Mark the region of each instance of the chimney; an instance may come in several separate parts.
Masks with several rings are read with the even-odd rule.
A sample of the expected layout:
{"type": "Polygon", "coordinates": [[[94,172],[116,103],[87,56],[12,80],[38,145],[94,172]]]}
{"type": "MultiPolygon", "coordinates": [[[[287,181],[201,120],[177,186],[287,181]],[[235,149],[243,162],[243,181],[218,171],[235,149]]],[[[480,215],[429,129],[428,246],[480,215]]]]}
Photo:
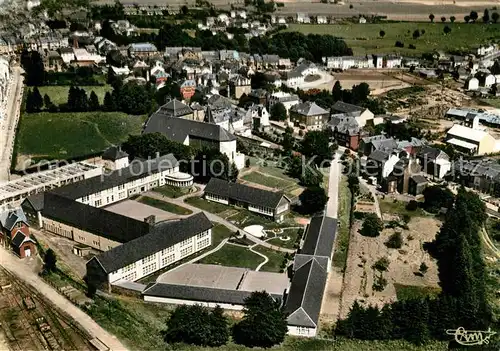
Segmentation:
{"type": "Polygon", "coordinates": [[[148,224],[150,227],[150,228],[154,226],[155,225],[155,221],[156,221],[155,215],[151,215],[149,216],[145,218],[144,217],[144,222],[148,224]]]}

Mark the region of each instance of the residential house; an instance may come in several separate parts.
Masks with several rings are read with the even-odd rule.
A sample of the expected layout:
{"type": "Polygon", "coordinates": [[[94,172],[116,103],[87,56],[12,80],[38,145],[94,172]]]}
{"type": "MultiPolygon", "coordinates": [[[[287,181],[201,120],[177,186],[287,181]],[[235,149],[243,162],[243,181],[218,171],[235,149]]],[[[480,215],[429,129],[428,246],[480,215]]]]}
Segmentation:
{"type": "Polygon", "coordinates": [[[335,140],[340,146],[344,146],[357,152],[359,145],[362,135],[362,128],[360,128],[356,118],[347,114],[333,114],[328,124],[332,131],[333,136],[335,140]]]}
{"type": "Polygon", "coordinates": [[[68,65],[75,59],[75,55],[73,49],[74,48],[61,48],[60,47],[59,52],[63,61],[66,65],[68,65]]]}
{"type": "Polygon", "coordinates": [[[233,183],[217,178],[211,178],[204,190],[204,196],[206,200],[212,201],[228,205],[241,206],[253,212],[269,217],[278,222],[283,222],[285,215],[289,212],[291,201],[281,192],[274,192],[237,183],[233,183]]]}
{"type": "Polygon", "coordinates": [[[238,99],[244,94],[248,95],[251,91],[251,80],[241,75],[236,75],[235,77],[231,78],[229,82],[230,94],[231,95],[238,99]]]}
{"type": "Polygon", "coordinates": [[[375,135],[377,136],[363,137],[360,143],[359,150],[366,156],[370,155],[373,151],[377,150],[387,152],[391,152],[398,147],[397,141],[390,137],[383,135],[375,135]]]}
{"type": "Polygon", "coordinates": [[[109,170],[116,171],[114,170],[122,169],[128,167],[129,163],[129,156],[126,152],[121,149],[121,146],[112,146],[103,151],[102,158],[104,162],[104,167],[109,170]]]}
{"type": "Polygon", "coordinates": [[[30,231],[27,218],[21,208],[15,209],[10,208],[0,213],[0,245],[12,250],[16,255],[22,258],[33,256],[36,254],[36,245],[34,240],[30,236],[30,231]]]}
{"type": "Polygon", "coordinates": [[[330,111],[323,108],[319,106],[314,102],[307,101],[307,102],[302,103],[292,106],[289,111],[290,115],[290,121],[296,124],[305,126],[308,129],[322,129],[326,124],[329,120],[330,116],[330,111]]]}
{"type": "Polygon", "coordinates": [[[453,181],[463,185],[467,187],[472,188],[483,193],[491,194],[497,197],[500,192],[500,164],[494,159],[476,159],[466,160],[461,158],[454,163],[450,175],[453,181]]]}
{"type": "Polygon", "coordinates": [[[252,129],[258,129],[266,127],[270,125],[269,118],[270,120],[270,115],[265,106],[260,104],[254,104],[248,108],[247,113],[251,119],[252,121],[252,129]]]}
{"type": "Polygon", "coordinates": [[[421,183],[419,179],[416,185],[415,178],[412,182],[412,177],[419,175],[421,171],[421,167],[418,160],[408,155],[404,155],[396,162],[390,175],[385,179],[383,179],[382,184],[386,192],[389,193],[399,192],[401,194],[405,194],[420,195],[419,191],[423,190],[424,186],[428,182],[421,183]]]}
{"type": "Polygon", "coordinates": [[[288,114],[291,107],[300,103],[300,99],[299,99],[298,95],[284,92],[280,91],[277,92],[273,93],[272,93],[269,98],[269,109],[271,109],[273,105],[279,102],[283,104],[285,107],[288,114]]]}
{"type": "Polygon", "coordinates": [[[144,223],[147,231],[144,235],[115,247],[92,258],[86,264],[87,272],[86,276],[89,282],[97,287],[106,287],[110,290],[111,285],[125,281],[130,282],[138,280],[185,258],[210,246],[212,239],[212,229],[213,225],[204,213],[198,213],[184,219],[154,223],[144,223]]]}
{"type": "Polygon", "coordinates": [[[316,19],[317,24],[326,24],[328,23],[328,19],[327,16],[319,15],[318,15],[316,19]]]}
{"type": "Polygon", "coordinates": [[[340,101],[337,101],[332,107],[332,113],[348,113],[355,117],[360,127],[363,128],[366,124],[366,123],[370,121],[374,122],[374,115],[369,109],[340,101]]]}
{"type": "Polygon", "coordinates": [[[303,13],[297,13],[296,18],[296,22],[299,23],[307,24],[311,23],[310,17],[307,14],[303,13]]]}
{"type": "Polygon", "coordinates": [[[129,56],[134,57],[134,56],[141,57],[149,57],[158,54],[158,51],[155,45],[150,43],[131,43],[128,48],[128,52],[129,56]]]}
{"type": "Polygon", "coordinates": [[[183,99],[188,100],[195,94],[196,88],[196,84],[195,80],[190,79],[186,79],[180,86],[180,91],[183,98],[183,99]]]}
{"type": "Polygon", "coordinates": [[[451,163],[448,155],[443,151],[439,149],[428,146],[423,146],[417,153],[417,157],[422,167],[423,172],[437,178],[442,179],[451,169],[451,163]]]}
{"type": "Polygon", "coordinates": [[[365,173],[370,177],[376,178],[378,183],[382,183],[393,171],[396,164],[402,156],[408,157],[407,152],[396,150],[391,151],[393,152],[386,152],[378,150],[374,150],[368,157],[367,163],[365,169],[365,173]]]}

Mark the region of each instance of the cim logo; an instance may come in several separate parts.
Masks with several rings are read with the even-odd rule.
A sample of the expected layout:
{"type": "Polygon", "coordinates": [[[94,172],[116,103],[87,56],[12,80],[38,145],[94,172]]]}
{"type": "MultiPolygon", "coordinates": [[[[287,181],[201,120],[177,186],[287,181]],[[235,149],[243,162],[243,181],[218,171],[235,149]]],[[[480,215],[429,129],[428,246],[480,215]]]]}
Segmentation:
{"type": "Polygon", "coordinates": [[[476,330],[472,331],[468,331],[463,328],[464,327],[460,327],[455,330],[450,329],[446,330],[446,335],[454,335],[456,342],[462,345],[467,346],[480,345],[484,345],[489,344],[490,339],[493,335],[497,334],[494,330],[492,332],[490,327],[487,331],[478,331],[476,330]]]}

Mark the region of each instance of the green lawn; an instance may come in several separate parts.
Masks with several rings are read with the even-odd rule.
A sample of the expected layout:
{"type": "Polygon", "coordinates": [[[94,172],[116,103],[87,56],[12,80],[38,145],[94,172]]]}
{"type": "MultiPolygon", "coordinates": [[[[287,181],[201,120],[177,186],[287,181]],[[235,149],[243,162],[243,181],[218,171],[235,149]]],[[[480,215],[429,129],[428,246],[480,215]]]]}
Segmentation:
{"type": "Polygon", "coordinates": [[[172,198],[176,198],[189,194],[193,188],[191,187],[187,187],[183,188],[174,186],[166,185],[165,186],[159,187],[154,189],[153,191],[168,197],[172,198]]]}
{"type": "Polygon", "coordinates": [[[241,179],[251,182],[263,185],[268,187],[275,188],[282,190],[295,184],[289,181],[283,179],[264,175],[260,173],[252,172],[251,173],[244,175],[241,179]]]}
{"type": "Polygon", "coordinates": [[[494,242],[500,242],[500,220],[495,218],[489,217],[488,217],[485,224],[488,235],[494,242]]]}
{"type": "Polygon", "coordinates": [[[398,284],[394,284],[398,300],[418,299],[427,297],[427,296],[431,297],[435,297],[439,294],[441,290],[440,288],[421,286],[414,286],[398,284]]]}
{"type": "Polygon", "coordinates": [[[275,238],[266,241],[270,244],[286,248],[290,248],[290,249],[294,248],[297,239],[298,233],[302,231],[304,229],[294,228],[292,229],[285,229],[284,228],[283,233],[280,234],[275,238]],[[280,237],[289,237],[289,240],[285,241],[281,240],[280,237]]]}
{"type": "Polygon", "coordinates": [[[230,229],[223,225],[214,223],[214,227],[212,229],[212,245],[210,246],[214,247],[218,246],[222,240],[229,237],[233,232],[230,229]]]}
{"type": "Polygon", "coordinates": [[[41,112],[43,113],[23,114],[20,121],[16,142],[18,156],[29,155],[33,160],[48,159],[70,159],[99,152],[111,145],[120,143],[126,140],[129,134],[139,134],[146,116],[133,116],[118,112],[108,112],[56,113],[41,112]]]}
{"type": "Polygon", "coordinates": [[[197,262],[199,263],[206,264],[215,264],[224,266],[235,267],[240,267],[244,268],[255,269],[264,259],[258,255],[250,251],[246,248],[229,244],[225,244],[221,249],[197,262]]]}
{"type": "MultiPolygon", "coordinates": [[[[38,88],[43,98],[46,93],[50,97],[51,101],[56,105],[67,103],[68,93],[71,86],[42,86],[38,88]]],[[[103,104],[104,97],[106,92],[111,92],[113,89],[111,85],[105,85],[103,86],[79,86],[79,88],[83,88],[87,92],[87,96],[90,96],[91,91],[94,91],[98,97],[101,104],[103,104]]]]}
{"type": "Polygon", "coordinates": [[[343,175],[339,187],[339,227],[337,233],[337,242],[332,261],[334,266],[338,267],[342,270],[345,269],[348,250],[349,243],[350,225],[351,201],[351,193],[347,185],[347,178],[343,175]]]}
{"type": "Polygon", "coordinates": [[[407,55],[419,55],[423,52],[428,52],[436,50],[464,50],[475,48],[484,43],[500,38],[500,24],[482,25],[484,24],[446,23],[452,30],[449,35],[444,35],[443,29],[446,24],[425,22],[402,22],[398,23],[364,24],[335,24],[327,25],[289,24],[287,31],[297,31],[307,34],[328,34],[345,39],[347,45],[353,49],[355,55],[361,55],[373,53],[388,53],[395,52],[407,55]],[[426,32],[417,39],[413,39],[413,32],[417,30],[426,32]],[[395,41],[402,41],[405,45],[404,49],[395,47],[395,41]],[[386,33],[382,39],[379,34],[382,29],[386,33]],[[409,49],[410,44],[415,45],[416,49],[409,49]]]}
{"type": "Polygon", "coordinates": [[[265,265],[261,267],[261,271],[275,272],[279,272],[282,270],[281,266],[284,260],[285,253],[276,251],[265,247],[257,246],[252,249],[268,257],[269,261],[265,265]]]}
{"type": "Polygon", "coordinates": [[[403,201],[394,201],[391,197],[386,197],[383,199],[379,197],[379,203],[382,214],[385,213],[395,214],[400,216],[407,215],[411,217],[415,217],[430,216],[420,208],[414,211],[410,211],[406,209],[407,202],[403,201]]]}
{"type": "Polygon", "coordinates": [[[146,196],[141,196],[137,201],[141,202],[141,203],[163,210],[172,213],[180,215],[187,215],[192,214],[192,211],[186,208],[177,205],[153,198],[146,196]]]}
{"type": "Polygon", "coordinates": [[[192,197],[188,197],[183,201],[191,205],[212,213],[217,214],[225,211],[231,209],[231,207],[226,205],[214,202],[208,201],[202,198],[196,196],[192,197]]]}

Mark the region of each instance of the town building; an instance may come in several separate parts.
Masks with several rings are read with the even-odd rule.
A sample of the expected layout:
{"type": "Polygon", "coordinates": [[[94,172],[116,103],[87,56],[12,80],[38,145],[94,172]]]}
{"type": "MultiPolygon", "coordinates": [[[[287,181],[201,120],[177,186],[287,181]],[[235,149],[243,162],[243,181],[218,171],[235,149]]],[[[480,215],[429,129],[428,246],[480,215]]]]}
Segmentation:
{"type": "Polygon", "coordinates": [[[299,99],[298,95],[284,92],[280,91],[277,91],[279,92],[272,93],[269,98],[269,110],[271,109],[273,105],[279,102],[283,104],[285,107],[288,114],[291,107],[300,103],[300,99],[299,99]]]}
{"type": "Polygon", "coordinates": [[[128,52],[129,56],[134,57],[134,56],[141,57],[149,57],[157,54],[159,52],[158,51],[155,45],[150,43],[131,43],[128,48],[128,52]]]}
{"type": "Polygon", "coordinates": [[[290,121],[296,124],[304,126],[308,129],[322,129],[326,125],[329,120],[330,116],[330,111],[325,109],[319,106],[314,102],[307,101],[307,102],[302,103],[295,105],[290,108],[290,121]]]}
{"type": "Polygon", "coordinates": [[[195,80],[189,79],[183,82],[180,86],[180,91],[183,98],[183,99],[188,100],[195,94],[196,88],[196,84],[195,80]]]}
{"type": "Polygon", "coordinates": [[[199,213],[183,219],[152,224],[145,222],[146,234],[117,246],[90,259],[87,263],[87,281],[99,288],[106,287],[110,290],[112,284],[126,281],[133,282],[166,267],[211,245],[212,235],[211,230],[213,225],[204,213],[199,213]]]}
{"type": "Polygon", "coordinates": [[[351,116],[348,114],[333,114],[328,124],[328,125],[332,131],[333,136],[336,141],[340,146],[344,146],[355,151],[358,151],[359,144],[363,134],[361,129],[355,117],[351,116]]]}
{"type": "Polygon", "coordinates": [[[180,118],[168,118],[161,109],[150,116],[144,128],[143,133],[160,133],[166,136],[170,140],[174,141],[197,148],[207,147],[213,149],[215,149],[228,156],[230,162],[234,162],[238,169],[244,168],[244,155],[237,152],[236,147],[236,137],[220,126],[216,124],[208,123],[180,118]]]}
{"type": "Polygon", "coordinates": [[[417,157],[421,166],[423,172],[436,178],[441,179],[451,170],[451,163],[448,155],[443,151],[439,149],[428,146],[423,146],[417,153],[417,157]]]}
{"type": "Polygon", "coordinates": [[[231,95],[238,99],[244,94],[248,95],[251,91],[251,80],[248,78],[239,75],[236,76],[229,80],[230,95],[231,95]]]}
{"type": "Polygon", "coordinates": [[[275,221],[279,222],[283,221],[285,216],[290,211],[290,200],[281,192],[274,192],[257,188],[242,184],[228,182],[224,180],[216,178],[211,178],[204,190],[204,195],[205,199],[227,205],[241,206],[252,212],[258,213],[268,217],[272,217],[275,221]]]}
{"type": "Polygon", "coordinates": [[[36,254],[36,245],[34,240],[30,236],[30,231],[27,219],[22,209],[11,209],[13,208],[0,212],[0,245],[12,250],[15,254],[21,258],[29,257],[36,254]]]}
{"type": "Polygon", "coordinates": [[[194,119],[194,115],[193,111],[189,106],[178,100],[174,98],[170,100],[159,108],[154,114],[160,115],[164,118],[175,118],[194,119]]]}
{"type": "Polygon", "coordinates": [[[332,107],[332,113],[349,113],[350,115],[355,117],[360,127],[363,128],[369,120],[374,122],[374,115],[369,109],[340,101],[337,101],[332,107]]]}
{"type": "Polygon", "coordinates": [[[466,127],[461,125],[455,124],[447,133],[446,142],[462,152],[473,155],[481,155],[491,153],[498,151],[498,144],[494,137],[485,131],[473,128],[466,127]]]}

